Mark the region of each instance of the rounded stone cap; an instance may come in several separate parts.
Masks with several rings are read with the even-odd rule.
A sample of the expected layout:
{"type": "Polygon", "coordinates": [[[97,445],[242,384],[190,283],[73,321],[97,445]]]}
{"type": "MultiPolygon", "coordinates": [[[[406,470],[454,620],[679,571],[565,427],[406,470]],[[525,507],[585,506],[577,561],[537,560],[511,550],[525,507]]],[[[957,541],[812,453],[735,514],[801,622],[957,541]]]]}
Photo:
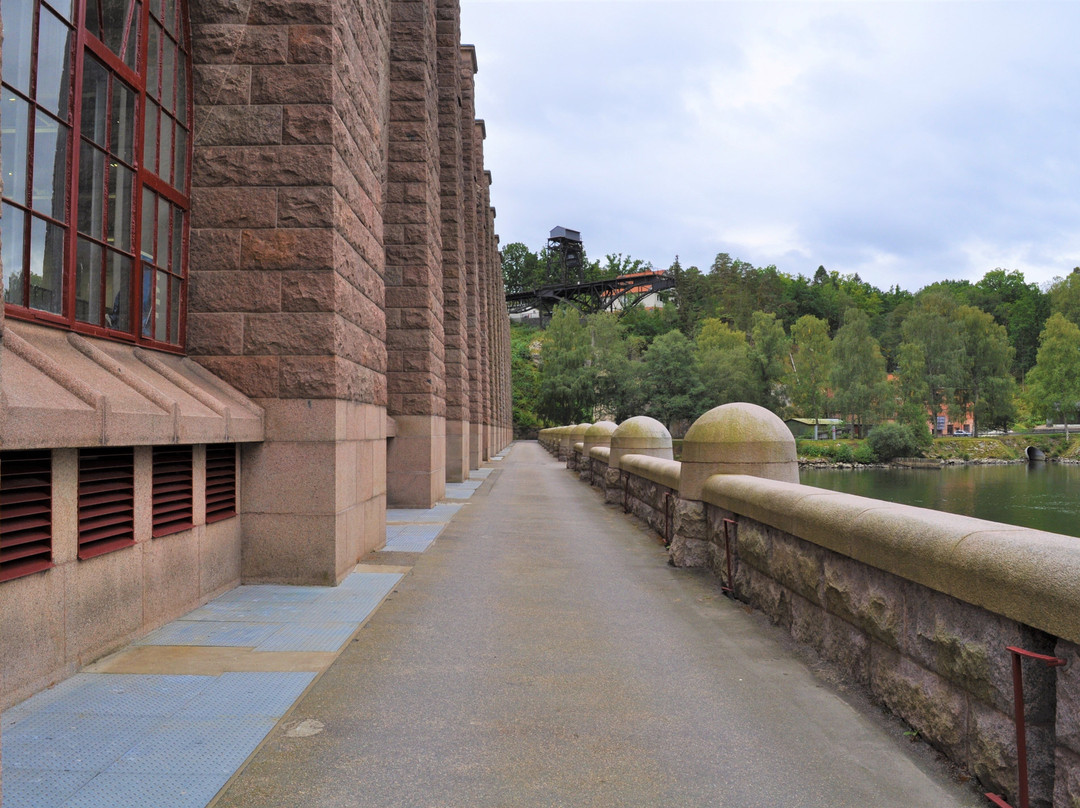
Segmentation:
{"type": "Polygon", "coordinates": [[[614,422],[604,420],[591,425],[585,432],[583,442],[583,452],[587,457],[591,449],[598,446],[606,447],[610,446],[610,440],[612,433],[616,431],[617,426],[614,422]]]}
{"type": "Polygon", "coordinates": [[[699,499],[705,479],[716,473],[743,474],[798,483],[798,470],[795,439],[790,430],[777,415],[758,405],[740,402],[726,404],[710,410],[699,417],[686,433],[682,453],[683,472],[681,494],[684,498],[699,499]]]}
{"type": "Polygon", "coordinates": [[[665,426],[656,419],[646,416],[635,416],[621,423],[611,435],[609,462],[609,468],[620,469],[622,456],[629,454],[641,454],[669,460],[673,459],[673,447],[671,435],[665,426]]]}
{"type": "Polygon", "coordinates": [[[586,423],[582,423],[570,428],[571,439],[572,443],[583,442],[586,431],[592,426],[592,424],[586,423]]]}

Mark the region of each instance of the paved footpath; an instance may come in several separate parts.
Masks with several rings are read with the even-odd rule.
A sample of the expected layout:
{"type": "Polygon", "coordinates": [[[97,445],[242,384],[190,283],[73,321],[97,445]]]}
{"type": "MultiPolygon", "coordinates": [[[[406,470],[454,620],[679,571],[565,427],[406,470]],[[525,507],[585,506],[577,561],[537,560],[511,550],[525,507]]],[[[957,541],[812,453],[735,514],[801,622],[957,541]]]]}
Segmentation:
{"type": "MultiPolygon", "coordinates": [[[[716,583],[702,572],[671,568],[654,536],[617,508],[611,508],[534,443],[518,443],[460,510],[378,609],[219,796],[213,807],[481,808],[487,806],[786,807],[984,806],[985,800],[951,781],[873,711],[857,708],[822,683],[761,619],[720,596],[716,583]]],[[[401,564],[401,553],[384,553],[367,561],[401,564]]]]}

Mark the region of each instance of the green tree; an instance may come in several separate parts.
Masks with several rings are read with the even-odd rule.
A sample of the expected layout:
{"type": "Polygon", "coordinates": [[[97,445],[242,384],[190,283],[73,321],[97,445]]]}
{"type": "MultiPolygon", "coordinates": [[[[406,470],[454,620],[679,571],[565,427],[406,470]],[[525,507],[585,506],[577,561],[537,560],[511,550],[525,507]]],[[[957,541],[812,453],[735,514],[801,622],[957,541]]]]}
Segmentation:
{"type": "Polygon", "coordinates": [[[857,425],[860,435],[866,425],[879,419],[889,410],[890,389],[887,381],[886,366],[878,344],[871,333],[869,315],[853,307],[845,313],[844,322],[833,340],[833,364],[831,379],[834,395],[834,409],[857,425]]]}
{"type": "Polygon", "coordinates": [[[1067,277],[1054,279],[1048,292],[1050,303],[1051,312],[1061,314],[1067,319],[1075,324],[1080,325],[1080,267],[1076,267],[1067,277]]]}
{"type": "Polygon", "coordinates": [[[676,323],[681,332],[688,338],[693,337],[707,309],[707,283],[698,268],[693,266],[683,269],[677,256],[668,271],[674,280],[673,301],[676,311],[676,323]]]}
{"type": "Polygon", "coordinates": [[[926,378],[926,359],[922,344],[909,342],[899,346],[895,377],[893,381],[896,401],[895,408],[896,418],[900,423],[910,426],[920,425],[925,430],[930,418],[927,403],[930,399],[929,388],[926,378]]]}
{"type": "Polygon", "coordinates": [[[715,318],[708,318],[703,321],[695,342],[697,364],[708,408],[735,401],[749,401],[755,397],[755,387],[747,340],[745,333],[732,329],[727,323],[715,318]]]}
{"type": "Polygon", "coordinates": [[[529,434],[545,425],[537,410],[537,401],[539,393],[539,368],[538,364],[540,336],[538,329],[528,326],[511,324],[511,357],[512,411],[515,434],[522,435],[529,434]]]}
{"type": "Polygon", "coordinates": [[[703,400],[703,388],[695,365],[690,360],[693,344],[677,329],[655,338],[644,357],[642,369],[642,378],[644,413],[657,419],[671,429],[676,422],[693,421],[700,413],[703,400]]]}
{"type": "Polygon", "coordinates": [[[786,370],[785,383],[793,411],[796,416],[818,418],[827,415],[826,409],[829,398],[830,377],[833,363],[832,346],[826,321],[812,315],[803,315],[791,327],[791,342],[786,370]]]}
{"type": "Polygon", "coordinates": [[[617,315],[605,312],[588,316],[586,321],[589,343],[589,359],[587,363],[593,395],[594,406],[605,414],[615,416],[618,421],[639,413],[633,412],[626,411],[637,403],[634,395],[629,345],[619,325],[617,315]]]}
{"type": "Polygon", "coordinates": [[[1049,317],[1042,335],[1035,365],[1026,377],[1026,397],[1033,414],[1049,420],[1063,419],[1067,426],[1080,408],[1080,328],[1061,313],[1056,311],[1049,317]]]}
{"type": "Polygon", "coordinates": [[[1016,270],[1008,271],[998,268],[987,273],[972,289],[970,296],[972,304],[993,316],[996,322],[1007,329],[1009,342],[1015,350],[1012,371],[1018,380],[1034,365],[1039,342],[1039,336],[1050,313],[1050,297],[1039,289],[1037,284],[1026,282],[1022,272],[1016,270]]]}
{"type": "Polygon", "coordinates": [[[756,310],[751,316],[749,357],[755,391],[753,402],[776,412],[780,409],[779,386],[784,374],[784,360],[787,350],[787,338],[782,324],[775,314],[756,310]]]}
{"type": "Polygon", "coordinates": [[[966,405],[957,405],[957,391],[962,389],[969,370],[969,360],[961,333],[955,323],[957,305],[954,298],[946,294],[936,293],[920,297],[916,306],[903,323],[902,330],[905,342],[916,343],[921,347],[924,360],[923,372],[926,384],[926,410],[933,419],[945,410],[955,420],[960,420],[966,413],[966,405]]]}
{"type": "Polygon", "coordinates": [[[595,394],[593,386],[593,373],[590,367],[591,356],[590,335],[577,311],[571,307],[563,306],[556,309],[544,334],[540,357],[540,366],[537,405],[537,413],[548,422],[563,425],[579,423],[592,416],[595,405],[595,394]]]}
{"type": "Polygon", "coordinates": [[[546,269],[537,254],[529,250],[527,246],[519,242],[515,242],[506,245],[501,252],[505,291],[509,293],[531,291],[543,285],[546,269]]]}
{"type": "Polygon", "coordinates": [[[958,389],[957,406],[967,407],[970,403],[973,418],[974,434],[978,434],[979,423],[989,423],[1007,426],[1015,417],[1015,379],[1010,375],[1015,351],[1009,343],[1005,327],[996,323],[993,316],[973,306],[960,306],[956,311],[956,321],[963,341],[966,357],[964,364],[965,375],[958,389]]]}

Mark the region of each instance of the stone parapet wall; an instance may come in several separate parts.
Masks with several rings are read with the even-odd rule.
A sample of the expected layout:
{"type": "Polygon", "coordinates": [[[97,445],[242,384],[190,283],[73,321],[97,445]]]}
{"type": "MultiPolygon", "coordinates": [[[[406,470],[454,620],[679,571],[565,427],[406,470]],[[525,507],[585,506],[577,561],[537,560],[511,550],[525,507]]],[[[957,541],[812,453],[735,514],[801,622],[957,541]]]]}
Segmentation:
{"type": "MultiPolygon", "coordinates": [[[[669,552],[676,566],[707,566],[736,597],[755,606],[828,661],[879,704],[908,723],[914,733],[976,776],[983,787],[1019,804],[1010,645],[1067,660],[1067,666],[1051,668],[1030,660],[1023,664],[1031,805],[1080,807],[1080,553],[1074,538],[842,494],[792,483],[737,474],[715,474],[704,479],[701,501],[679,498],[681,463],[633,454],[621,457],[621,469],[608,468],[603,450],[590,451],[589,483],[602,477],[606,503],[623,507],[671,542],[669,552]]],[[[541,434],[541,443],[556,457],[563,443],[558,427],[541,434]]]]}

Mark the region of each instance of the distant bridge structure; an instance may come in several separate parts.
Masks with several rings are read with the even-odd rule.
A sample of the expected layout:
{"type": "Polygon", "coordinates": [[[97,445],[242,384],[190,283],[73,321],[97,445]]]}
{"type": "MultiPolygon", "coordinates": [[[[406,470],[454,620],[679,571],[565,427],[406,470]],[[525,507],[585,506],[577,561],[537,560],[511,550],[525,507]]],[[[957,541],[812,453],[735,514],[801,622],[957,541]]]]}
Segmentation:
{"type": "Polygon", "coordinates": [[[668,271],[658,270],[631,274],[609,279],[582,283],[545,285],[537,290],[509,293],[505,296],[509,314],[519,314],[535,308],[539,311],[542,321],[549,319],[554,306],[564,303],[574,306],[584,315],[603,311],[626,310],[638,305],[651,294],[673,289],[675,285],[674,277],[668,271]]]}

